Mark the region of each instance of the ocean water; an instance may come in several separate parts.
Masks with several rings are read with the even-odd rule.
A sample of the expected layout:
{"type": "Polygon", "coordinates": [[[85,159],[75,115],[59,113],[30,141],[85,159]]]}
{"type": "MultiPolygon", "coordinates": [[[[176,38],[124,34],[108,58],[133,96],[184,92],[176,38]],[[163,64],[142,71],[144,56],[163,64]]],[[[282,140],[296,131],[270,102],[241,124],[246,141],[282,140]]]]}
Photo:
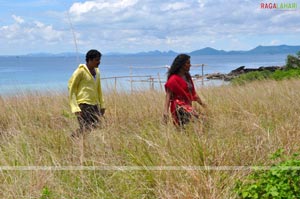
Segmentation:
{"type": "MultiPolygon", "coordinates": [[[[73,72],[77,67],[79,63],[85,63],[84,57],[44,57],[0,56],[0,95],[16,94],[21,92],[32,91],[67,91],[67,84],[69,79],[73,72]]],[[[118,90],[145,89],[152,87],[162,89],[163,84],[166,79],[167,66],[171,65],[174,58],[173,56],[107,56],[103,55],[100,66],[102,81],[102,86],[105,93],[116,89],[118,90]],[[154,84],[149,83],[150,75],[154,84]],[[133,76],[131,79],[129,76],[133,76]],[[120,78],[115,78],[117,76],[120,78]]],[[[285,64],[287,54],[278,54],[274,55],[217,55],[191,56],[191,65],[204,64],[204,74],[217,73],[227,73],[236,68],[242,66],[249,68],[257,68],[261,66],[281,66],[285,64]]],[[[191,67],[191,75],[202,74],[202,67],[191,67]]],[[[222,81],[205,81],[203,86],[212,85],[219,85],[223,83],[222,81]]]]}

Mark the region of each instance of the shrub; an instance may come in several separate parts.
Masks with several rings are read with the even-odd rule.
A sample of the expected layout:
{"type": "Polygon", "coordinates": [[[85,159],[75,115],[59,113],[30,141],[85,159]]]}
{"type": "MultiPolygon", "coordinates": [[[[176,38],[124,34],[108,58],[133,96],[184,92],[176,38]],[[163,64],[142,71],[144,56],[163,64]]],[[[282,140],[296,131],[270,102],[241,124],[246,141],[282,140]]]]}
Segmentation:
{"type": "Polygon", "coordinates": [[[250,82],[255,80],[259,80],[270,79],[279,80],[295,78],[299,78],[300,76],[300,50],[297,54],[297,56],[289,55],[287,57],[285,70],[276,70],[275,72],[271,72],[266,70],[262,71],[256,71],[243,74],[233,79],[231,82],[238,85],[245,84],[246,82],[250,82]]]}
{"type": "Polygon", "coordinates": [[[240,75],[240,76],[233,79],[232,82],[234,84],[244,84],[246,82],[257,80],[262,80],[267,79],[271,76],[272,72],[265,70],[263,71],[257,71],[251,72],[244,74],[240,75]]]}
{"type": "Polygon", "coordinates": [[[295,78],[299,78],[300,76],[300,68],[296,68],[298,69],[282,70],[278,70],[273,73],[270,77],[272,79],[277,80],[290,79],[295,78]]]}
{"type": "Polygon", "coordinates": [[[287,70],[291,69],[300,68],[300,50],[297,54],[297,56],[289,55],[287,57],[286,64],[286,68],[287,70]]]}
{"type": "Polygon", "coordinates": [[[244,84],[247,82],[249,82],[257,80],[263,80],[267,79],[280,80],[298,78],[300,78],[300,67],[298,68],[286,70],[276,70],[275,72],[265,71],[259,71],[251,72],[244,74],[241,75],[232,80],[232,83],[235,85],[239,85],[244,84]]]}
{"type": "Polygon", "coordinates": [[[283,150],[279,150],[273,155],[273,159],[283,158],[284,160],[277,164],[272,165],[268,171],[260,170],[255,171],[246,177],[245,181],[238,181],[236,184],[235,190],[239,198],[248,199],[258,199],[270,198],[277,199],[284,198],[289,199],[300,198],[300,169],[299,171],[300,164],[300,160],[297,158],[298,154],[294,154],[292,157],[282,156],[283,150]]]}
{"type": "Polygon", "coordinates": [[[52,195],[50,189],[49,191],[48,187],[44,187],[42,191],[42,197],[41,195],[40,199],[47,199],[52,198],[51,195],[52,195]]]}

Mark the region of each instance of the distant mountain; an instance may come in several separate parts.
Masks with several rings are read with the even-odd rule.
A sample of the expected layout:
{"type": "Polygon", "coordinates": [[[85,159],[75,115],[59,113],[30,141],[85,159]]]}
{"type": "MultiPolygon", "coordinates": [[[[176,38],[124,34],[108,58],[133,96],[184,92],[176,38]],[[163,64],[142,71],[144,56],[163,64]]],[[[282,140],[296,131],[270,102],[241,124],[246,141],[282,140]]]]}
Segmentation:
{"type": "Polygon", "coordinates": [[[69,57],[82,56],[85,54],[73,52],[65,52],[63,53],[33,53],[24,55],[22,56],[31,57],[69,57]]]}
{"type": "Polygon", "coordinates": [[[119,56],[126,55],[124,53],[116,52],[111,52],[104,54],[107,56],[119,56]]]}
{"type": "Polygon", "coordinates": [[[146,56],[174,56],[178,54],[179,53],[169,50],[171,51],[162,51],[154,50],[156,51],[143,52],[132,54],[131,55],[146,56]]]}
{"type": "Polygon", "coordinates": [[[63,52],[65,53],[60,53],[55,55],[62,56],[70,57],[79,56],[84,56],[86,55],[82,53],[70,52],[63,52]]]}
{"type": "MultiPolygon", "coordinates": [[[[248,51],[229,51],[219,50],[209,47],[204,48],[187,53],[188,54],[192,56],[197,55],[239,55],[244,54],[248,55],[263,54],[295,54],[300,51],[300,46],[290,46],[286,45],[272,46],[262,46],[260,45],[255,48],[248,51]]],[[[173,51],[162,52],[157,50],[155,51],[143,52],[132,54],[123,54],[124,55],[145,56],[175,56],[180,53],[178,53],[173,51]]]]}
{"type": "Polygon", "coordinates": [[[191,56],[196,55],[217,55],[226,54],[227,52],[223,50],[217,50],[213,48],[207,47],[199,50],[198,50],[190,52],[189,55],[193,55],[191,56]]]}
{"type": "MultiPolygon", "coordinates": [[[[266,54],[295,54],[300,51],[300,46],[279,45],[277,46],[262,46],[260,45],[248,51],[231,51],[217,50],[213,48],[209,47],[204,48],[187,53],[188,54],[192,56],[199,55],[239,55],[246,54],[244,55],[266,54]]],[[[107,53],[103,55],[110,56],[175,56],[180,54],[176,52],[171,50],[169,51],[162,51],[156,50],[154,51],[142,52],[136,53],[132,53],[130,54],[114,52],[115,53],[107,53]]],[[[55,57],[59,56],[68,57],[83,56],[86,54],[80,53],[70,52],[67,52],[63,53],[54,54],[50,53],[42,53],[28,54],[23,56],[40,57],[55,57]]]]}
{"type": "Polygon", "coordinates": [[[277,46],[258,46],[255,48],[251,50],[247,51],[231,51],[217,50],[209,47],[194,51],[191,52],[190,55],[225,55],[244,54],[250,55],[259,54],[295,54],[300,51],[300,46],[292,46],[284,45],[281,45],[277,46]]]}
{"type": "Polygon", "coordinates": [[[282,45],[278,46],[258,46],[255,48],[251,50],[246,52],[248,54],[271,54],[290,53],[294,54],[300,51],[300,46],[295,46],[282,45]]]}
{"type": "Polygon", "coordinates": [[[54,54],[48,53],[32,53],[28,54],[22,56],[31,57],[47,57],[54,56],[54,54]]]}
{"type": "MultiPolygon", "coordinates": [[[[109,56],[175,56],[179,53],[169,50],[171,51],[160,51],[156,50],[154,51],[143,52],[135,53],[123,53],[113,52],[107,53],[104,55],[109,56]]],[[[74,57],[78,55],[81,56],[85,56],[85,54],[81,53],[69,52],[65,52],[63,53],[59,53],[55,54],[51,53],[33,53],[25,55],[22,56],[35,57],[74,57]]]]}

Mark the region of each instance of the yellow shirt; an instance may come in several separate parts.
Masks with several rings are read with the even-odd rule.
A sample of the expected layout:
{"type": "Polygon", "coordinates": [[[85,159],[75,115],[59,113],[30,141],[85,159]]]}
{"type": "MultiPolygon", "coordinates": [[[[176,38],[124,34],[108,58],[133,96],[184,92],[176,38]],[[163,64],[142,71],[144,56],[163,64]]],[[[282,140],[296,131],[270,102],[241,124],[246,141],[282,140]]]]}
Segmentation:
{"type": "Polygon", "coordinates": [[[94,78],[85,64],[80,64],[76,70],[75,70],[68,83],[69,97],[69,102],[71,109],[72,113],[79,112],[81,111],[79,104],[84,103],[92,105],[98,105],[101,107],[99,108],[104,108],[104,103],[101,86],[100,78],[100,74],[98,68],[95,68],[96,72],[96,76],[95,80],[94,78]]]}

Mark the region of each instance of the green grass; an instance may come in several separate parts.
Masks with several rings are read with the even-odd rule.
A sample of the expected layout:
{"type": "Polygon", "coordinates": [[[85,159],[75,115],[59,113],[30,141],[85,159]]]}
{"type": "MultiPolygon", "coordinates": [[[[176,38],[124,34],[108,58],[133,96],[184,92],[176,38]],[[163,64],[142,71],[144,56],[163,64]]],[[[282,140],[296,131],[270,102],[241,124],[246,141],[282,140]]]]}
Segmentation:
{"type": "MultiPolygon", "coordinates": [[[[105,93],[105,99],[107,107],[106,118],[103,124],[103,128],[95,130],[81,140],[75,142],[70,139],[70,135],[78,126],[76,118],[70,112],[66,93],[58,93],[52,92],[47,94],[29,93],[23,95],[0,98],[0,166],[142,166],[144,170],[28,170],[0,170],[0,198],[162,198],[236,198],[237,194],[233,190],[237,180],[243,180],[249,171],[167,170],[150,170],[146,166],[234,166],[267,165],[271,164],[267,157],[279,148],[283,148],[289,155],[299,151],[300,124],[298,120],[300,109],[300,80],[264,81],[254,82],[241,86],[227,86],[203,88],[197,90],[204,98],[209,108],[207,112],[204,125],[200,122],[191,123],[185,130],[178,130],[171,122],[166,125],[161,124],[165,93],[156,91],[137,92],[132,94],[120,93],[105,93]]],[[[196,109],[203,111],[199,106],[195,104],[196,109]]]]}
{"type": "Polygon", "coordinates": [[[299,79],[300,77],[300,69],[291,69],[289,70],[277,70],[274,72],[266,71],[259,71],[251,72],[244,74],[243,74],[238,77],[233,79],[232,82],[234,84],[244,84],[248,82],[255,81],[265,80],[269,79],[272,80],[276,80],[295,79],[299,79]]]}
{"type": "Polygon", "coordinates": [[[286,61],[286,65],[284,70],[277,70],[274,72],[269,71],[265,70],[261,71],[256,71],[247,73],[240,75],[232,80],[231,83],[234,85],[241,85],[250,82],[254,81],[269,80],[276,80],[295,79],[299,79],[300,75],[300,51],[299,51],[296,56],[292,55],[288,55],[286,61]]]}
{"type": "Polygon", "coordinates": [[[240,198],[248,199],[261,198],[272,198],[276,199],[287,198],[291,199],[300,197],[300,187],[299,189],[300,181],[300,172],[298,168],[300,165],[300,161],[297,153],[290,157],[283,156],[283,150],[278,150],[272,157],[276,163],[272,164],[269,170],[258,170],[253,172],[248,176],[247,176],[243,182],[239,181],[237,182],[236,191],[240,198]],[[298,169],[292,169],[296,168],[298,169]]]}

